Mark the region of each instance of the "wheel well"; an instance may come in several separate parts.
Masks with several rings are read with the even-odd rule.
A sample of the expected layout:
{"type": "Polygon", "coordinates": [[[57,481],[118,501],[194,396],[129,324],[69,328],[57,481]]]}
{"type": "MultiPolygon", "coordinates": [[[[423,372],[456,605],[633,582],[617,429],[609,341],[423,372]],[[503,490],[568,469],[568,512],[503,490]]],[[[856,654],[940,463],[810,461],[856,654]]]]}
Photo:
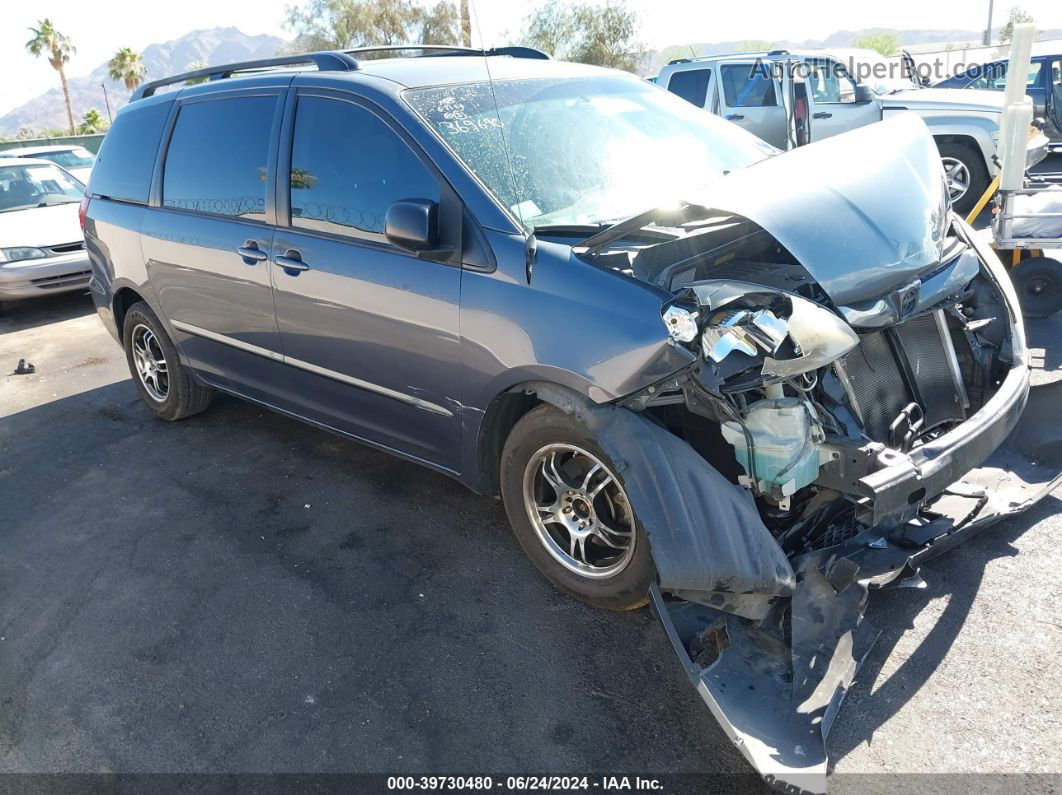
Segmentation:
{"type": "Polygon", "coordinates": [[[123,335],[124,318],[129,308],[143,299],[136,291],[131,288],[126,287],[119,290],[116,294],[113,301],[113,311],[114,319],[119,336],[123,335]]]}
{"type": "Polygon", "coordinates": [[[955,144],[964,146],[983,159],[983,154],[975,139],[969,136],[949,134],[947,135],[935,135],[934,139],[938,146],[945,144],[955,144]]]}
{"type": "Polygon", "coordinates": [[[502,451],[509,435],[516,423],[526,414],[543,402],[537,397],[518,390],[504,392],[493,399],[487,409],[480,427],[478,458],[481,476],[482,491],[487,494],[497,494],[499,489],[499,474],[502,451]]]}

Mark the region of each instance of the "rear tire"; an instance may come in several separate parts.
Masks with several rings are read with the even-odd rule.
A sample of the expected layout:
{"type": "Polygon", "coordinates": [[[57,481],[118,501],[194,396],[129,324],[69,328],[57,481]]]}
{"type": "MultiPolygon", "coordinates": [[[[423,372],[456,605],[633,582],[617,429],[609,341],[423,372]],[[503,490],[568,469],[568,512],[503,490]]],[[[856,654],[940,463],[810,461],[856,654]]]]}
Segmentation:
{"type": "Polygon", "coordinates": [[[952,202],[953,211],[964,217],[974,206],[988,187],[989,179],[986,165],[980,152],[974,148],[960,143],[939,143],[938,148],[946,173],[953,170],[955,184],[965,184],[965,189],[961,195],[953,197],[952,202]],[[961,168],[954,168],[961,163],[961,168]]]}
{"type": "Polygon", "coordinates": [[[175,348],[157,317],[145,302],[138,302],[128,309],[123,322],[122,337],[128,365],[138,391],[143,401],[161,420],[175,421],[200,413],[208,407],[213,397],[213,390],[198,383],[188,369],[182,364],[175,348]]]}
{"type": "Polygon", "coordinates": [[[582,424],[566,413],[550,405],[541,405],[524,416],[514,427],[503,448],[500,476],[503,502],[516,538],[535,566],[558,589],[592,606],[615,610],[631,610],[647,604],[649,588],[656,574],[646,533],[634,515],[615,466],[582,424]]]}
{"type": "Polygon", "coordinates": [[[1024,316],[1036,319],[1049,317],[1062,308],[1062,262],[1047,257],[1031,257],[1019,263],[1013,271],[1011,277],[1017,291],[1024,316]]]}

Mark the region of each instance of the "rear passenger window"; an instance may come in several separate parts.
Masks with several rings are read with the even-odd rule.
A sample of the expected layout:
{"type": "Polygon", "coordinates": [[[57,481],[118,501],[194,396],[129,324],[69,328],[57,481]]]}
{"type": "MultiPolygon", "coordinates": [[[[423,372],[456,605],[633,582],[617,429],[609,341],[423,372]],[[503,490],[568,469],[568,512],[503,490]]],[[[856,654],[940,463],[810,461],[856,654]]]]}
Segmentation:
{"type": "Polygon", "coordinates": [[[91,194],[122,200],[143,203],[148,201],[151,180],[163,128],[173,102],[149,102],[142,101],[128,106],[120,112],[105,137],[94,165],[90,181],[91,194]]]}
{"type": "Polygon", "coordinates": [[[373,113],[349,102],[321,97],[303,96],[298,99],[292,145],[290,196],[291,226],[382,241],[386,212],[393,202],[406,199],[441,200],[438,182],[400,137],[373,113]]]}
{"type": "Polygon", "coordinates": [[[271,96],[247,96],[189,103],[181,107],[169,144],[163,173],[162,202],[164,206],[213,214],[253,218],[264,218],[268,153],[276,98],[271,96]]]}
{"type": "Polygon", "coordinates": [[[679,71],[672,74],[667,89],[698,107],[704,107],[706,99],[708,85],[711,73],[709,69],[695,69],[693,70],[679,71]]]}
{"type": "Polygon", "coordinates": [[[764,69],[755,68],[751,63],[740,65],[723,65],[720,70],[726,104],[729,108],[777,106],[773,81],[764,69]]]}

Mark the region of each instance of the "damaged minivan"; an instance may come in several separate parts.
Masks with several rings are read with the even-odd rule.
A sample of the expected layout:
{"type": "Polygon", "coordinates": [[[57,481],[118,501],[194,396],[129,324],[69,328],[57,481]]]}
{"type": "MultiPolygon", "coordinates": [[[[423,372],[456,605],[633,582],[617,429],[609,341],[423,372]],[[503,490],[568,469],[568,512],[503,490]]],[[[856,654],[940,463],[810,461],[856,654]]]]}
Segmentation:
{"type": "Polygon", "coordinates": [[[998,259],[952,210],[937,148],[918,116],[901,116],[783,154],[750,134],[631,74],[553,61],[522,47],[485,52],[426,47],[413,57],[366,59],[361,51],[316,53],[206,69],[143,85],[118,115],[102,146],[81,211],[98,315],[123,348],[142,400],[162,419],[177,420],[205,410],[217,389],[446,472],[480,493],[500,493],[517,539],[535,566],[561,590],[592,605],[626,611],[651,601],[685,668],[717,720],[761,775],[809,791],[825,787],[825,735],[874,633],[862,616],[870,589],[919,584],[919,565],[998,517],[1023,510],[1059,481],[1053,462],[1018,417],[1048,417],[1047,401],[1030,399],[1028,356],[1016,296],[998,259]]]}

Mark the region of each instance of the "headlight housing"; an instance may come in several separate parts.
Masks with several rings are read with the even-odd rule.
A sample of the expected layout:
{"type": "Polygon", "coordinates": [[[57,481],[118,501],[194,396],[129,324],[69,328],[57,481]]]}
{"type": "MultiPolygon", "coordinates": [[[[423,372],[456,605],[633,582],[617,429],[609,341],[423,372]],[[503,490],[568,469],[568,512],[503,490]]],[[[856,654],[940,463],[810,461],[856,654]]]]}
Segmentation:
{"type": "Polygon", "coordinates": [[[48,256],[47,252],[39,248],[31,247],[9,247],[7,248],[0,248],[0,263],[4,263],[44,258],[48,256]]]}
{"type": "Polygon", "coordinates": [[[759,365],[763,377],[788,378],[816,370],[836,360],[859,344],[859,339],[855,332],[836,314],[801,296],[749,283],[720,281],[703,283],[693,287],[706,320],[701,335],[701,348],[706,359],[718,365],[736,352],[745,355],[746,368],[759,365]]]}

